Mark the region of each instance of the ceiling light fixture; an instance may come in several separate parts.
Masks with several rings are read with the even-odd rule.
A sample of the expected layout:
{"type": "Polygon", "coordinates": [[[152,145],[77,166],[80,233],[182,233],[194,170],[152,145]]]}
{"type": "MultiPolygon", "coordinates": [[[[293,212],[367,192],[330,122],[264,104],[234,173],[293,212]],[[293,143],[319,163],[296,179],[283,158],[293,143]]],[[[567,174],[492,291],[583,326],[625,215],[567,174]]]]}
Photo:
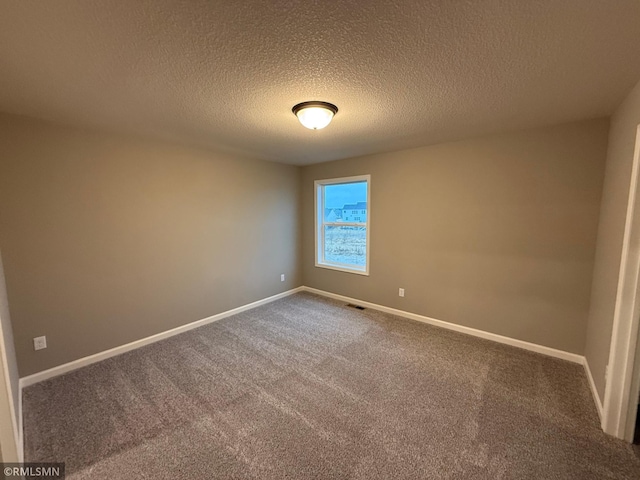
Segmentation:
{"type": "Polygon", "coordinates": [[[292,109],[293,112],[304,127],[315,130],[325,128],[331,121],[338,110],[336,106],[330,103],[319,101],[307,101],[295,105],[292,109]]]}

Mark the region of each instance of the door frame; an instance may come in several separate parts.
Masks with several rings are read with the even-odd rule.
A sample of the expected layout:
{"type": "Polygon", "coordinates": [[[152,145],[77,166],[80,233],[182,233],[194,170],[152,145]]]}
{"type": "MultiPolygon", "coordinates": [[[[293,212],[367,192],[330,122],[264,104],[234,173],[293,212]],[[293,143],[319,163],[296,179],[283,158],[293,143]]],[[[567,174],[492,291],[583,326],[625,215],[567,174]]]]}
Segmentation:
{"type": "Polygon", "coordinates": [[[640,386],[640,361],[638,335],[640,320],[640,204],[640,132],[640,124],[636,130],[634,154],[626,216],[621,260],[608,365],[603,410],[602,428],[606,433],[631,442],[633,439],[640,386]]]}
{"type": "Polygon", "coordinates": [[[3,462],[13,462],[22,461],[22,454],[17,416],[13,398],[7,355],[5,347],[6,338],[4,332],[1,320],[0,322],[0,427],[0,448],[3,462]]]}

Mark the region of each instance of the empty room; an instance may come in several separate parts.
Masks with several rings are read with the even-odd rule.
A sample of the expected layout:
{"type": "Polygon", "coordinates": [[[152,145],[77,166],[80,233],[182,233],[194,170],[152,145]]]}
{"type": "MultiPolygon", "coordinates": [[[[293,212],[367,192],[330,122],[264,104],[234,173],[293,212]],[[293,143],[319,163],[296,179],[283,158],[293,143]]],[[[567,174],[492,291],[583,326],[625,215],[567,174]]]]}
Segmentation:
{"type": "Polygon", "coordinates": [[[0,458],[4,478],[131,479],[640,479],[640,141],[640,2],[633,0],[324,1],[4,0],[0,4],[0,458]]]}

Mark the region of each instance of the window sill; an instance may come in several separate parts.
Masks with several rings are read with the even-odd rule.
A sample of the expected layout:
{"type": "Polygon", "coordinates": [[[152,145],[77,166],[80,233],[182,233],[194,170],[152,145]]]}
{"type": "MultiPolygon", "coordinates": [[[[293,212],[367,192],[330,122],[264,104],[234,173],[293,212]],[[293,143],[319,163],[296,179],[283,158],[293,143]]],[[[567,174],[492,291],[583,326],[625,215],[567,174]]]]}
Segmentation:
{"type": "Polygon", "coordinates": [[[315,266],[316,267],[339,271],[343,272],[348,273],[366,276],[370,276],[369,275],[368,269],[364,270],[359,270],[354,268],[350,268],[331,264],[320,263],[316,263],[315,266]]]}

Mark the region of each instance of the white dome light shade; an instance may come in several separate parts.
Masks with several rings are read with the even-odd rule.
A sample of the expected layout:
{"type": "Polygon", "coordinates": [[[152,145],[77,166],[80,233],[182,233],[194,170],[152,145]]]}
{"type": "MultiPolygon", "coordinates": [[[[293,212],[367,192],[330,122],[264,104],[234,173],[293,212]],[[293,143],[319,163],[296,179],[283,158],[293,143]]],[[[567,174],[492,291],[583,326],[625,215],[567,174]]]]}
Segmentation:
{"type": "Polygon", "coordinates": [[[334,115],[337,113],[338,109],[335,105],[325,102],[317,101],[310,101],[295,105],[292,110],[304,127],[314,130],[325,128],[331,121],[334,115]]]}

